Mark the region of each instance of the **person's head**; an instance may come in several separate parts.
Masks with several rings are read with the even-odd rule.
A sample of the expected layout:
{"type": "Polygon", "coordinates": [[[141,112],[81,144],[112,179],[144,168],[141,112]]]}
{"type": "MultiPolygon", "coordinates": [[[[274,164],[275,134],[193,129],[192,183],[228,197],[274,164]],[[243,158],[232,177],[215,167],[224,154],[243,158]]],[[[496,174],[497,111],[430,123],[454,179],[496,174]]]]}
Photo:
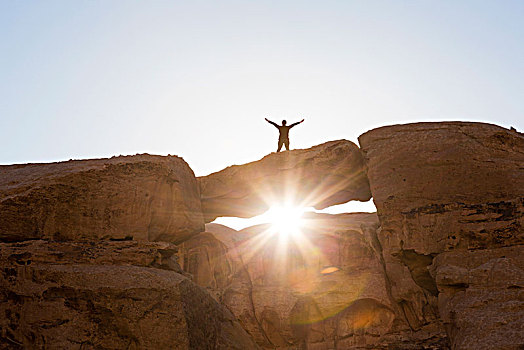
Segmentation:
{"type": "Polygon", "coordinates": [[[287,123],[287,121],[286,120],[282,120],[282,124],[284,127],[287,123]]]}

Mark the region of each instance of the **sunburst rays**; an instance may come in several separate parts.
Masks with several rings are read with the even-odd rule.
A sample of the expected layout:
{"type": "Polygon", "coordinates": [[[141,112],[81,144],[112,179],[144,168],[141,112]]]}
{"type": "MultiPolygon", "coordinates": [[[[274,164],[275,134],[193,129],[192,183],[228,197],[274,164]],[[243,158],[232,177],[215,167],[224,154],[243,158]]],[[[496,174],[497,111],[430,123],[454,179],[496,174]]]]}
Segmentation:
{"type": "Polygon", "coordinates": [[[250,278],[256,283],[272,288],[283,288],[299,298],[310,297],[321,304],[315,317],[310,315],[304,323],[312,323],[332,317],[343,311],[357,300],[367,282],[368,276],[346,271],[339,260],[339,238],[325,220],[303,216],[305,212],[312,211],[311,204],[329,201],[346,190],[350,182],[357,178],[358,174],[342,179],[336,174],[330,174],[317,184],[297,184],[296,180],[305,178],[295,169],[286,174],[286,164],[282,163],[278,170],[287,175],[277,183],[253,184],[253,190],[257,188],[256,199],[261,200],[260,207],[270,208],[256,219],[260,224],[241,231],[247,237],[236,245],[234,254],[240,256],[244,266],[253,274],[250,278]],[[304,187],[308,188],[308,195],[304,196],[304,187]]]}

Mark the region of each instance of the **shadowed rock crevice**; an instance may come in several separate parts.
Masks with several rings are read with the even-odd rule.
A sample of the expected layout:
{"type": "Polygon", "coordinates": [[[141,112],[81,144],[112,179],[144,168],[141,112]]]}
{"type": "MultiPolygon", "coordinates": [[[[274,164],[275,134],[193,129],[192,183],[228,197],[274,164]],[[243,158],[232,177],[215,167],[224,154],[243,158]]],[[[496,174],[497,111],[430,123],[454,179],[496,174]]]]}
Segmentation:
{"type": "MultiPolygon", "coordinates": [[[[409,338],[417,339],[418,345],[424,348],[433,349],[449,349],[449,340],[443,329],[438,324],[432,324],[438,317],[438,309],[430,307],[431,301],[427,299],[424,293],[420,293],[416,303],[414,304],[413,296],[404,294],[404,295],[396,293],[398,276],[394,268],[392,271],[392,261],[389,257],[387,265],[379,237],[381,230],[380,226],[375,230],[370,230],[369,237],[376,255],[381,265],[384,276],[385,286],[392,310],[395,315],[393,322],[391,333],[402,339],[402,343],[396,343],[399,348],[410,348],[409,338]],[[426,309],[431,309],[431,311],[421,312],[416,311],[419,307],[415,306],[420,303],[421,297],[426,309]],[[426,319],[423,315],[432,315],[426,319]]],[[[409,275],[410,280],[414,277],[409,275]]]]}
{"type": "Polygon", "coordinates": [[[426,290],[433,295],[436,296],[438,295],[438,290],[435,281],[432,277],[429,272],[428,267],[432,264],[434,256],[430,255],[419,254],[412,250],[402,250],[398,255],[401,262],[407,266],[410,272],[414,282],[422,288],[426,290]]]}
{"type": "Polygon", "coordinates": [[[385,288],[389,299],[392,306],[396,308],[397,314],[400,314],[400,309],[398,304],[395,300],[393,296],[392,291],[391,282],[388,276],[385,262],[383,254],[382,247],[377,235],[377,230],[380,230],[380,227],[378,227],[374,230],[370,230],[369,234],[371,246],[372,246],[380,264],[384,277],[385,284],[385,288]]]}
{"type": "Polygon", "coordinates": [[[241,265],[242,275],[245,279],[247,286],[247,296],[249,303],[248,308],[257,327],[263,337],[263,342],[261,345],[265,347],[273,347],[275,346],[270,339],[266,331],[267,327],[265,327],[257,315],[256,305],[255,304],[253,295],[254,291],[253,283],[250,275],[246,265],[241,254],[239,258],[241,265]]]}

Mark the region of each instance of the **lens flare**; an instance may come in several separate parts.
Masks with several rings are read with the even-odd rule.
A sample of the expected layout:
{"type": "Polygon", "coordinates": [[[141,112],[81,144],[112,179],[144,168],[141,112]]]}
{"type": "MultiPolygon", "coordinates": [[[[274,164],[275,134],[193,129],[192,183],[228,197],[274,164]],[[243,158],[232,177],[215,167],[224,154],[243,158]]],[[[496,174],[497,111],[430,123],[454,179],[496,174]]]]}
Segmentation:
{"type": "Polygon", "coordinates": [[[266,213],[268,221],[271,225],[272,230],[278,234],[285,237],[298,235],[300,232],[302,224],[302,216],[304,212],[304,208],[292,206],[272,206],[266,213]]]}
{"type": "Polygon", "coordinates": [[[323,274],[329,274],[333,273],[340,270],[339,269],[339,268],[335,266],[327,266],[322,269],[320,273],[323,274]]]}

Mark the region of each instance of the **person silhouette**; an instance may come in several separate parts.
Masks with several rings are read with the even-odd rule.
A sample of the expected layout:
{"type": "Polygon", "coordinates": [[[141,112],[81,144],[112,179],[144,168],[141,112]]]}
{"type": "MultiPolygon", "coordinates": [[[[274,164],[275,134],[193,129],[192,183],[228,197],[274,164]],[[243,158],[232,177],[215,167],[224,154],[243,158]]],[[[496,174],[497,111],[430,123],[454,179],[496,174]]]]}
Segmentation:
{"type": "Polygon", "coordinates": [[[280,152],[281,149],[283,145],[285,146],[286,150],[289,150],[289,129],[305,121],[304,120],[304,119],[298,122],[291,124],[287,127],[287,122],[286,120],[282,120],[282,124],[281,126],[273,122],[266,118],[265,119],[266,121],[274,126],[279,130],[279,134],[278,147],[276,152],[280,152]]]}

